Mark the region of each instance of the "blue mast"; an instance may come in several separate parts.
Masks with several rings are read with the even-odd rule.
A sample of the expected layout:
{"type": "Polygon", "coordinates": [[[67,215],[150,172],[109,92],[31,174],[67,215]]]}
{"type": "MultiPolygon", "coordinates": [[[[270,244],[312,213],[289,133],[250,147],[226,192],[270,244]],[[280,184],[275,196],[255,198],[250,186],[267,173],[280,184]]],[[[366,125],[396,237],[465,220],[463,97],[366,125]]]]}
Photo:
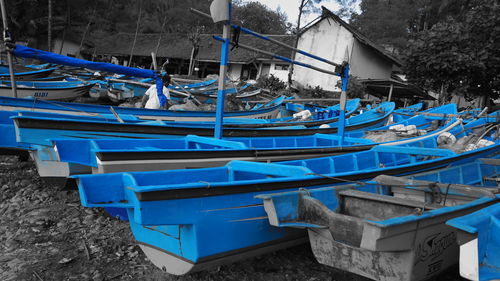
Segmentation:
{"type": "Polygon", "coordinates": [[[230,42],[230,36],[231,28],[230,24],[231,18],[231,0],[223,0],[227,1],[228,9],[228,18],[225,22],[223,29],[223,43],[221,47],[221,57],[219,77],[217,98],[216,115],[214,137],[220,139],[223,135],[223,121],[224,109],[226,86],[226,76],[228,65],[230,42]]]}

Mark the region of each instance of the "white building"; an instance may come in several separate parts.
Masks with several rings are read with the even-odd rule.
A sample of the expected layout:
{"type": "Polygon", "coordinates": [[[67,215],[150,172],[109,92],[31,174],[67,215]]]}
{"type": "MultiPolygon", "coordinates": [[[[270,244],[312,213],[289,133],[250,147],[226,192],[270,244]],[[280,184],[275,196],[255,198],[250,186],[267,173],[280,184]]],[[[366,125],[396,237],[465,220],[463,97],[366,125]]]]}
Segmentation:
{"type": "MultiPolygon", "coordinates": [[[[339,64],[345,61],[349,62],[350,67],[350,75],[355,76],[360,79],[367,80],[365,79],[390,80],[393,69],[402,65],[399,61],[385,52],[382,48],[371,41],[326,8],[322,7],[323,11],[322,16],[315,21],[309,24],[307,28],[302,31],[297,48],[339,64]]],[[[304,67],[296,66],[294,68],[293,79],[303,85],[308,85],[313,87],[319,86],[325,90],[332,91],[338,91],[337,84],[339,78],[328,74],[322,73],[304,67]]],[[[335,72],[335,67],[300,54],[297,54],[295,60],[335,72]]]]}

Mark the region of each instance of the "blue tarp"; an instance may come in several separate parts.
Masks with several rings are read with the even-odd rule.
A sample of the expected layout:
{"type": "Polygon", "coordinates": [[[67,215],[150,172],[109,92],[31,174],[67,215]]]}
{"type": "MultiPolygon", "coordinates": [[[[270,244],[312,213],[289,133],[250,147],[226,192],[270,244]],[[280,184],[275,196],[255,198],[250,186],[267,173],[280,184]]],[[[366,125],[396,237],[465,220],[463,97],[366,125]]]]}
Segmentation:
{"type": "Polygon", "coordinates": [[[152,78],[156,80],[157,92],[161,106],[165,105],[166,101],[166,97],[162,92],[163,82],[153,70],[132,68],[109,63],[99,62],[94,62],[61,55],[28,47],[16,44],[13,54],[19,57],[36,59],[50,63],[62,65],[78,67],[121,74],[137,77],[152,78]]]}

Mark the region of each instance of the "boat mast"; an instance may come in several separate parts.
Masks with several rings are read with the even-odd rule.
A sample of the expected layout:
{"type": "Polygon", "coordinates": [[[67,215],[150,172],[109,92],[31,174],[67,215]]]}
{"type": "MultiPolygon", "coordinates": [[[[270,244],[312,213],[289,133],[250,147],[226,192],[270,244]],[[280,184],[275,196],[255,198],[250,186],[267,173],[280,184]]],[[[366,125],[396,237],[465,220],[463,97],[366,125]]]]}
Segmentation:
{"type": "MultiPolygon", "coordinates": [[[[289,63],[298,65],[324,73],[340,77],[342,82],[340,104],[340,113],[338,125],[338,133],[341,137],[340,146],[343,146],[345,121],[345,113],[347,94],[346,96],[349,72],[349,65],[346,59],[342,64],[336,63],[304,51],[248,29],[240,26],[236,25],[230,23],[230,8],[229,9],[229,20],[225,20],[223,38],[217,36],[213,36],[214,39],[222,42],[221,61],[221,68],[220,75],[223,75],[222,70],[227,71],[227,53],[230,44],[237,47],[269,56],[289,63]],[[287,58],[277,54],[235,42],[231,42],[229,38],[231,28],[286,48],[316,60],[335,66],[335,70],[333,71],[318,67],[302,62],[287,58]],[[226,34],[226,28],[228,29],[226,34]]],[[[222,21],[221,16],[222,2],[229,1],[229,8],[230,6],[230,0],[214,0],[210,9],[211,15],[192,8],[189,10],[193,13],[206,18],[212,18],[215,22],[222,21]],[[217,11],[217,15],[214,15],[217,11]]],[[[219,124],[216,114],[216,132],[215,137],[218,137],[218,126],[220,126],[220,135],[222,135],[222,119],[219,124]]],[[[219,81],[219,87],[218,98],[220,98],[220,91],[225,85],[219,81]]],[[[220,104],[218,100],[217,107],[217,114],[219,114],[219,108],[220,104]]]]}
{"type": "Polygon", "coordinates": [[[7,54],[7,59],[9,68],[9,72],[11,81],[11,87],[13,95],[13,97],[17,98],[17,87],[14,75],[14,72],[12,59],[12,55],[10,51],[9,43],[12,43],[12,39],[9,32],[8,27],[7,15],[4,0],[0,0],[0,2],[3,24],[3,38],[7,54]]]}
{"type": "Polygon", "coordinates": [[[52,52],[52,0],[48,0],[48,49],[46,49],[50,52],[52,52]]]}
{"type": "Polygon", "coordinates": [[[214,0],[210,8],[212,16],[215,22],[224,21],[223,32],[223,43],[221,47],[221,56],[219,77],[218,86],[217,100],[216,113],[216,121],[215,126],[214,137],[221,139],[223,135],[223,123],[224,107],[224,103],[226,88],[226,77],[228,65],[229,51],[230,43],[231,23],[231,0],[214,0]],[[221,13],[226,13],[219,19],[216,20],[217,16],[214,17],[215,14],[219,14],[221,13]]]}

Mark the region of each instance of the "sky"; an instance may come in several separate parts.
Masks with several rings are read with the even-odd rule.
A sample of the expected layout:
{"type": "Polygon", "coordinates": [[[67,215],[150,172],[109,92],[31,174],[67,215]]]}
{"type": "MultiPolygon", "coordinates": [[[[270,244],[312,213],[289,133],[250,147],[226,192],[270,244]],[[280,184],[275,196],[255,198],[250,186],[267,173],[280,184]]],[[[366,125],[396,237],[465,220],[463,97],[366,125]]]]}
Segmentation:
{"type": "MultiPolygon", "coordinates": [[[[273,10],[277,10],[279,6],[283,12],[285,12],[288,17],[288,21],[294,25],[296,25],[297,20],[298,16],[298,9],[300,4],[300,0],[253,0],[259,2],[265,5],[273,10]]],[[[323,6],[333,11],[337,10],[339,7],[335,0],[328,0],[321,3],[318,7],[323,6]]],[[[314,19],[320,15],[318,14],[308,14],[303,21],[301,19],[302,25],[306,24],[314,19]]]]}

